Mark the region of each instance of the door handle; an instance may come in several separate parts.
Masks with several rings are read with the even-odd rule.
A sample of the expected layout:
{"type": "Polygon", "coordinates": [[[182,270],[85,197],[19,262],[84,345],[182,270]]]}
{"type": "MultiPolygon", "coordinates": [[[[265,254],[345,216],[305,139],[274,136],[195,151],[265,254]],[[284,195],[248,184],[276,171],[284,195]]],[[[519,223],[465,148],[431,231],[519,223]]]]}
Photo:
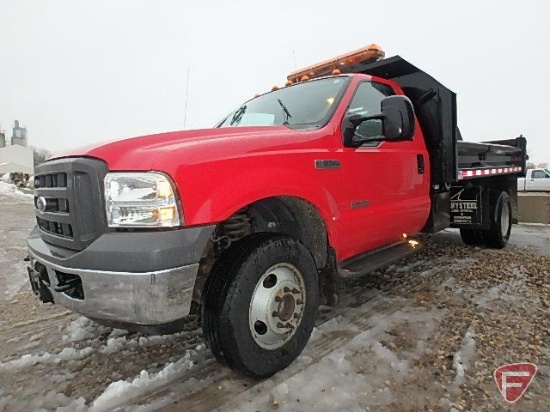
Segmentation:
{"type": "Polygon", "coordinates": [[[417,166],[418,174],[424,174],[425,170],[425,165],[424,156],[421,154],[417,154],[417,166]]]}

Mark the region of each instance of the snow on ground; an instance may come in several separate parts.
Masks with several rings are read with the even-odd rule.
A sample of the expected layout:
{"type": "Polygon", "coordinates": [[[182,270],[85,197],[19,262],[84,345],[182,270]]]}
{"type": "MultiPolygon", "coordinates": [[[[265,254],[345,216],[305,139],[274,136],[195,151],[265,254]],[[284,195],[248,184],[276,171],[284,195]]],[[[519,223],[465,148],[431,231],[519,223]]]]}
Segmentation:
{"type": "Polygon", "coordinates": [[[54,355],[47,352],[38,355],[28,354],[23,355],[21,358],[6,362],[0,363],[0,372],[12,371],[36,365],[38,363],[59,363],[65,361],[80,359],[89,355],[94,350],[89,347],[79,350],[73,349],[75,348],[65,347],[58,355],[54,355]]]}
{"type": "Polygon", "coordinates": [[[15,185],[1,181],[0,182],[0,194],[13,199],[20,200],[18,199],[30,200],[34,199],[33,194],[25,193],[15,186],[15,185]]]}
{"type": "Polygon", "coordinates": [[[14,299],[21,289],[28,284],[28,278],[21,276],[21,273],[25,274],[26,272],[25,265],[22,259],[15,261],[12,260],[10,255],[25,256],[26,254],[26,247],[16,246],[12,245],[0,250],[0,262],[10,259],[10,263],[6,269],[6,277],[9,277],[11,281],[9,283],[0,293],[4,295],[5,299],[14,299]]]}
{"type": "Polygon", "coordinates": [[[0,181],[0,232],[0,264],[1,268],[0,273],[0,299],[12,300],[17,294],[28,282],[25,276],[25,266],[22,259],[26,256],[25,238],[27,237],[34,223],[34,216],[32,215],[33,205],[32,207],[33,196],[22,192],[13,185],[6,183],[0,181]]]}
{"type": "Polygon", "coordinates": [[[468,329],[462,343],[462,348],[453,356],[453,368],[456,374],[454,381],[455,385],[459,386],[463,384],[465,379],[465,374],[470,368],[472,364],[472,360],[476,352],[476,346],[474,337],[475,335],[474,325],[472,324],[468,329]]]}
{"type": "MultiPolygon", "coordinates": [[[[265,410],[275,407],[280,411],[301,411],[308,410],[331,411],[339,410],[352,411],[364,411],[369,407],[383,407],[393,402],[397,396],[402,396],[400,387],[416,380],[420,371],[413,363],[426,350],[426,342],[443,315],[436,310],[428,310],[405,307],[388,316],[383,315],[372,319],[374,326],[358,334],[352,339],[300,372],[276,385],[271,389],[250,399],[250,393],[245,393],[231,403],[224,406],[223,410],[234,410],[243,412],[265,410]],[[398,329],[410,332],[409,338],[414,344],[407,350],[397,354],[395,344],[385,343],[392,341],[392,331],[398,329]]],[[[348,331],[351,325],[344,319],[336,324],[322,325],[317,328],[320,334],[337,330],[348,331]]],[[[370,305],[365,305],[353,310],[352,317],[369,315],[370,305]]],[[[302,356],[308,356],[309,347],[302,356]]]]}
{"type": "Polygon", "coordinates": [[[140,371],[138,376],[125,378],[114,369],[111,377],[112,383],[92,402],[88,402],[81,396],[72,398],[64,395],[63,391],[70,387],[72,380],[76,380],[77,375],[93,357],[101,356],[106,357],[129,358],[136,355],[135,351],[166,344],[176,344],[184,333],[161,336],[144,336],[140,334],[130,334],[126,331],[104,327],[81,316],[67,324],[61,334],[61,341],[70,345],[63,348],[57,353],[48,352],[23,355],[19,358],[0,363],[0,374],[16,373],[18,374],[33,373],[37,366],[57,365],[58,374],[49,376],[37,385],[21,388],[20,399],[0,391],[0,412],[4,408],[18,410],[36,410],[40,408],[73,411],[110,411],[143,394],[176,379],[193,367],[194,363],[201,361],[209,354],[204,344],[200,343],[192,348],[177,352],[164,364],[155,363],[140,371]],[[81,349],[75,349],[74,344],[80,344],[81,349]],[[53,385],[56,389],[47,389],[53,385]]]}
{"type": "Polygon", "coordinates": [[[98,412],[109,411],[121,406],[133,399],[148,392],[153,391],[159,387],[176,379],[193,367],[194,363],[192,359],[197,358],[201,353],[206,351],[205,344],[199,344],[192,350],[187,350],[182,358],[175,362],[171,362],[165,365],[162,370],[156,373],[150,373],[146,370],[142,370],[139,375],[132,380],[121,380],[111,383],[101,395],[94,400],[90,408],[90,412],[98,412]]]}
{"type": "MultiPolygon", "coordinates": [[[[62,340],[64,343],[68,343],[88,339],[92,339],[97,336],[107,333],[111,334],[111,329],[100,325],[87,318],[81,316],[75,320],[69,323],[63,332],[62,340]]],[[[128,333],[124,331],[123,334],[128,333]]]]}

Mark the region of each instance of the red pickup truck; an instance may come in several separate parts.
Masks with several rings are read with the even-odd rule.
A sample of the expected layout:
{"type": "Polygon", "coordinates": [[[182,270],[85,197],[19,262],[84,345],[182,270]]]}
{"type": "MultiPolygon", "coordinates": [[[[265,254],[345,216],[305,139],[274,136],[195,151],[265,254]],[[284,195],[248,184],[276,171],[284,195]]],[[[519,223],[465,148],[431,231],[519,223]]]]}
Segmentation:
{"type": "Polygon", "coordinates": [[[340,279],[361,276],[419,249],[415,233],[433,233],[448,227],[459,227],[465,243],[503,248],[509,238],[516,204],[516,179],[525,172],[526,146],[525,138],[483,143],[464,143],[457,128],[456,95],[420,69],[398,56],[385,59],[379,47],[372,45],[290,74],[287,86],[253,98],[235,109],[213,129],[174,132],[128,139],[57,156],[37,167],[34,184],[37,225],[28,239],[28,274],[33,289],[41,300],[62,305],[106,325],[164,333],[180,330],[188,317],[200,318],[207,344],[219,360],[242,373],[265,378],[290,364],[306,345],[315,322],[319,304],[337,305],[340,279]]]}

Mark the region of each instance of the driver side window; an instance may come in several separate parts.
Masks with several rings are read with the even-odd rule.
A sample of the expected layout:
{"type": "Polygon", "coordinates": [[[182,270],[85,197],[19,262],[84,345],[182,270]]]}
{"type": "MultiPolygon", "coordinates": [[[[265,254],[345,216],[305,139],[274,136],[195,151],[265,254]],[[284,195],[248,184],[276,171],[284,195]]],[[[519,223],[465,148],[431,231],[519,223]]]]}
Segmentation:
{"type": "Polygon", "coordinates": [[[532,171],[532,177],[533,179],[542,178],[546,178],[548,177],[545,172],[536,170],[538,171],[532,171]]]}
{"type": "MultiPolygon", "coordinates": [[[[356,91],[346,114],[353,115],[369,116],[381,113],[381,102],[384,98],[395,94],[392,88],[387,85],[379,83],[366,81],[360,84],[356,91]]],[[[361,123],[356,130],[356,134],[365,137],[375,137],[383,134],[382,123],[380,120],[372,120],[361,123]]]]}

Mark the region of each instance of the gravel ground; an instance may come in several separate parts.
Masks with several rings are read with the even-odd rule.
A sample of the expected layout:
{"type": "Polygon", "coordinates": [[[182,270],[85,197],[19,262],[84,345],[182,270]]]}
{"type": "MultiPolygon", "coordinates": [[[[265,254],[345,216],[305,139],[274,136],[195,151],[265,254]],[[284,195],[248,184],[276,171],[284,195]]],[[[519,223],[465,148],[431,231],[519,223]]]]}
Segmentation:
{"type": "Polygon", "coordinates": [[[0,411],[59,410],[104,410],[269,411],[315,410],[386,411],[446,411],[477,410],[550,411],[550,225],[515,225],[511,245],[499,251],[463,246],[457,231],[447,230],[427,240],[421,253],[368,277],[342,284],[342,303],[336,308],[322,308],[313,336],[302,356],[287,369],[262,382],[245,379],[218,365],[205,347],[200,328],[165,337],[134,334],[103,327],[55,305],[43,305],[32,296],[25,278],[23,242],[32,224],[32,208],[28,197],[0,194],[0,285],[4,291],[0,298],[0,411]],[[492,380],[495,367],[514,362],[531,362],[538,365],[539,371],[523,398],[513,405],[505,404],[492,380]]]}
{"type": "MultiPolygon", "coordinates": [[[[459,244],[459,237],[457,232],[434,238],[423,251],[424,258],[432,262],[445,261],[465,263],[464,267],[455,267],[451,264],[434,276],[433,282],[401,282],[391,291],[402,296],[409,296],[421,306],[428,308],[436,307],[443,315],[441,322],[429,340],[429,348],[414,362],[422,369],[422,373],[433,377],[433,386],[439,398],[432,396],[417,405],[418,409],[447,410],[449,406],[459,410],[508,410],[495,388],[492,374],[495,368],[504,364],[519,362],[530,362],[539,365],[538,375],[521,401],[508,409],[541,411],[550,409],[548,394],[550,379],[550,257],[517,248],[499,251],[465,247],[459,244]],[[464,376],[460,377],[457,370],[464,367],[464,376]],[[468,339],[472,343],[468,349],[468,339]]],[[[395,410],[401,410],[406,405],[397,401],[395,410]]],[[[435,275],[429,271],[419,273],[421,277],[435,275]]]]}

